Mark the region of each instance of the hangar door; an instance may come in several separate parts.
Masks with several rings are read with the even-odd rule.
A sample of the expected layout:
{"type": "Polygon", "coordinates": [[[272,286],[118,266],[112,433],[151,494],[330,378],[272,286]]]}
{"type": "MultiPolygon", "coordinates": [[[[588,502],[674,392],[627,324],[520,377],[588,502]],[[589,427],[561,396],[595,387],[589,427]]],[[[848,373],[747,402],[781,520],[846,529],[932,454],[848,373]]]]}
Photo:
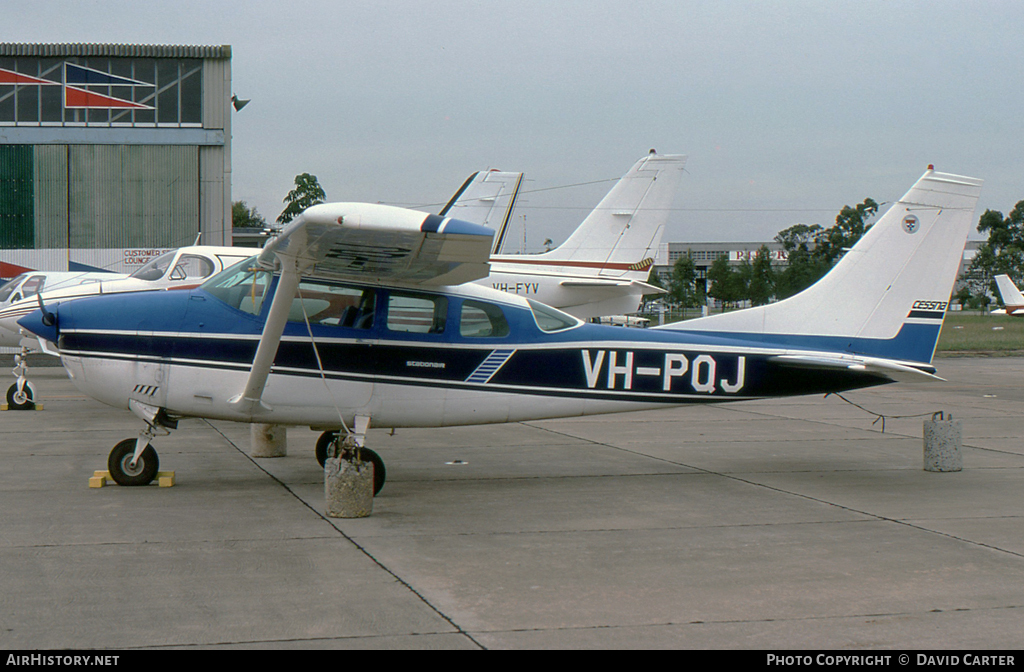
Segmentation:
{"type": "Polygon", "coordinates": [[[132,145],[9,145],[0,148],[0,249],[80,249],[174,247],[191,244],[199,230],[199,173],[198,146],[132,145]]]}

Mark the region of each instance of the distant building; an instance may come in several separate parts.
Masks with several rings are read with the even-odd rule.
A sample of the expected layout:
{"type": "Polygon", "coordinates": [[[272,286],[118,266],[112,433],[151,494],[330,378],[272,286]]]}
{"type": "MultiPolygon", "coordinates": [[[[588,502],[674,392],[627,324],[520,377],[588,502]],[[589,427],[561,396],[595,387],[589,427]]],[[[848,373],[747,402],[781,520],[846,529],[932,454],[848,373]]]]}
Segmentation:
{"type": "Polygon", "coordinates": [[[763,246],[768,247],[773,265],[786,265],[786,254],[781,244],[773,242],[730,242],[692,243],[676,242],[662,243],[655,261],[654,270],[666,287],[675,263],[680,258],[690,254],[696,268],[698,279],[706,282],[707,271],[719,257],[726,257],[732,265],[741,265],[745,260],[752,261],[758,250],[763,246]]]}
{"type": "Polygon", "coordinates": [[[193,244],[200,233],[203,244],[231,245],[231,50],[229,46],[168,46],[96,44],[0,44],[0,277],[12,277],[23,269],[131,271],[166,249],[193,244]]]}

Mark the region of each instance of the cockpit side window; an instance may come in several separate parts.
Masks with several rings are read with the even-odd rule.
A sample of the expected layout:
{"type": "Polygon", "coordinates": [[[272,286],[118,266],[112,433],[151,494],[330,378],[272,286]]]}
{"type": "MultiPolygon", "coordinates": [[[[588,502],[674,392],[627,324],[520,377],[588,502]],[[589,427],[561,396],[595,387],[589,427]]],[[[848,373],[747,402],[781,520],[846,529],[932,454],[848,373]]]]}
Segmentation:
{"type": "Polygon", "coordinates": [[[297,293],[289,312],[289,321],[304,322],[308,318],[310,324],[361,329],[370,329],[373,325],[376,292],[372,289],[330,284],[311,280],[300,282],[297,293]]]}
{"type": "Polygon", "coordinates": [[[386,324],[388,330],[398,332],[439,334],[444,332],[447,312],[447,298],[443,296],[398,292],[392,291],[389,296],[388,300],[386,324]]]}
{"type": "Polygon", "coordinates": [[[35,275],[28,278],[21,287],[21,292],[24,298],[28,298],[34,296],[38,293],[41,292],[45,283],[45,276],[41,275],[35,275]]]}
{"type": "Polygon", "coordinates": [[[461,336],[475,338],[495,338],[507,336],[510,331],[507,321],[501,309],[496,305],[473,300],[465,300],[462,305],[459,327],[461,336]]]}
{"type": "Polygon", "coordinates": [[[201,279],[210,276],[215,270],[212,262],[205,257],[194,255],[182,255],[178,260],[170,276],[170,280],[201,279]]]}

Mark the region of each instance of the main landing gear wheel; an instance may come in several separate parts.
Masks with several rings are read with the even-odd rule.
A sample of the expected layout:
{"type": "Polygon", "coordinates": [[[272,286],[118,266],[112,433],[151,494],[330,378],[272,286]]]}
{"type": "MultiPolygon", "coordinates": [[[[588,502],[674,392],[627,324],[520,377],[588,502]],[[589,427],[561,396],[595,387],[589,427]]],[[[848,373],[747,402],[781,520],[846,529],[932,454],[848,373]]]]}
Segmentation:
{"type": "Polygon", "coordinates": [[[316,458],[321,467],[324,467],[330,446],[339,436],[339,432],[335,431],[324,431],[319,438],[315,447],[315,452],[316,458]]]}
{"type": "Polygon", "coordinates": [[[130,465],[136,447],[137,439],[125,439],[117,444],[112,450],[108,458],[108,470],[111,477],[118,484],[124,486],[136,486],[149,484],[156,476],[159,466],[159,460],[156,452],[150,445],[145,448],[134,466],[130,465]]]}
{"type": "MultiPolygon", "coordinates": [[[[382,458],[373,450],[364,447],[359,449],[362,460],[371,462],[374,467],[374,497],[380,492],[386,480],[386,470],[382,458]]],[[[323,468],[331,448],[331,444],[338,439],[340,433],[336,431],[326,431],[318,439],[315,450],[317,460],[323,468]]]]}
{"type": "Polygon", "coordinates": [[[6,397],[9,410],[35,410],[34,397],[34,390],[30,383],[26,382],[22,390],[19,392],[17,383],[11,385],[7,390],[6,397]]]}

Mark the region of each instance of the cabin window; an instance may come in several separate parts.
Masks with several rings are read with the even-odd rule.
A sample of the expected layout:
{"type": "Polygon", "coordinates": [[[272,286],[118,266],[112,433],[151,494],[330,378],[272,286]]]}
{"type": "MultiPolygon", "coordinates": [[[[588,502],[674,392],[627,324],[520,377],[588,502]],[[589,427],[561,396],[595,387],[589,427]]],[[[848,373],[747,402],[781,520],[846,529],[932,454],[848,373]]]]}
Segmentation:
{"type": "Polygon", "coordinates": [[[577,326],[582,323],[576,318],[546,305],[527,299],[535,320],[538,326],[542,331],[549,332],[554,332],[577,326]]]}
{"type": "Polygon", "coordinates": [[[263,302],[272,277],[272,273],[257,265],[255,257],[234,266],[216,275],[202,285],[201,289],[236,309],[256,315],[261,312],[263,302]]]}
{"type": "Polygon", "coordinates": [[[386,326],[390,331],[416,333],[444,333],[447,309],[447,299],[442,296],[437,296],[396,292],[391,292],[388,301],[387,321],[386,326]]]}
{"type": "Polygon", "coordinates": [[[350,328],[365,329],[372,329],[375,306],[375,290],[330,284],[313,281],[301,281],[289,313],[289,321],[304,322],[308,319],[309,323],[350,328]]]}
{"type": "Polygon", "coordinates": [[[460,320],[460,335],[464,337],[478,338],[483,337],[490,337],[494,338],[507,336],[510,332],[508,324],[503,313],[499,307],[495,305],[472,300],[465,300],[462,305],[460,320]]]}

